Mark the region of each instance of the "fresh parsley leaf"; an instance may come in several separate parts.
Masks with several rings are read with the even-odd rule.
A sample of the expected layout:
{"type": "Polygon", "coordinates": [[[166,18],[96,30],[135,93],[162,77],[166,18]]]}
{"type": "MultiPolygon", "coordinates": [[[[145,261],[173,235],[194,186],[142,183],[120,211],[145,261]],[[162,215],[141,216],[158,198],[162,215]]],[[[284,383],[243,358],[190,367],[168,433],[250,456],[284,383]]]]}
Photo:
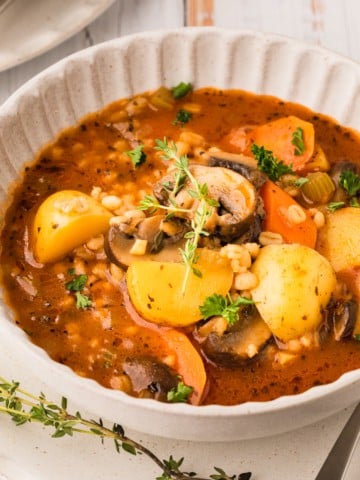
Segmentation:
{"type": "Polygon", "coordinates": [[[92,302],[90,298],[88,296],[84,295],[78,291],[75,293],[76,299],[76,307],[79,309],[85,309],[92,306],[92,302]]]}
{"type": "Polygon", "coordinates": [[[171,123],[174,125],[180,125],[181,127],[185,124],[189,122],[192,117],[193,114],[185,109],[180,109],[177,114],[176,119],[171,123]]]}
{"type": "Polygon", "coordinates": [[[213,316],[221,316],[226,319],[230,326],[235,324],[239,319],[239,313],[238,313],[240,305],[247,305],[254,304],[254,301],[245,297],[240,296],[233,300],[231,299],[230,294],[226,297],[219,294],[213,294],[205,299],[204,303],[199,307],[201,315],[205,320],[213,316]]]}
{"type": "Polygon", "coordinates": [[[282,175],[287,174],[294,174],[291,164],[290,166],[284,164],[283,162],[276,159],[273,154],[270,150],[266,150],[263,146],[259,146],[254,143],[251,148],[251,151],[257,161],[259,170],[268,175],[269,178],[274,181],[278,180],[282,175]]]}
{"type": "Polygon", "coordinates": [[[189,397],[193,391],[193,387],[186,385],[181,381],[177,384],[177,387],[172,388],[167,394],[167,400],[172,403],[185,403],[188,401],[189,397]]]}
{"type": "Polygon", "coordinates": [[[330,202],[327,206],[328,210],[331,212],[333,212],[339,209],[344,207],[347,204],[343,201],[338,201],[340,202],[330,202]]]}
{"type": "Polygon", "coordinates": [[[137,147],[132,150],[124,152],[129,156],[134,166],[134,167],[138,167],[146,161],[146,155],[143,151],[143,145],[138,145],[137,147]]]}
{"type": "Polygon", "coordinates": [[[292,135],[292,139],[291,144],[295,146],[294,152],[295,156],[299,156],[303,154],[305,152],[304,133],[302,128],[298,127],[293,133],[292,135]]]}
{"type": "Polygon", "coordinates": [[[309,179],[305,177],[299,177],[299,178],[295,180],[294,185],[296,187],[300,188],[309,181],[309,179]]]}
{"type": "MultiPolygon", "coordinates": [[[[84,287],[86,285],[87,279],[88,278],[86,274],[82,274],[76,276],[70,281],[65,284],[66,289],[70,291],[81,291],[84,287]]],[[[70,273],[70,271],[68,272],[72,275],[74,275],[74,273],[70,273]]],[[[73,271],[73,269],[70,270],[73,271]]]]}
{"type": "Polygon", "coordinates": [[[360,341],[360,334],[356,334],[355,333],[354,338],[356,341],[360,341]]]}
{"type": "Polygon", "coordinates": [[[360,189],[360,176],[350,170],[344,170],[341,174],[340,176],[339,183],[344,190],[352,197],[357,195],[359,193],[360,189]]]}
{"type": "Polygon", "coordinates": [[[174,86],[171,90],[173,97],[173,98],[178,99],[183,97],[189,93],[193,88],[191,83],[180,82],[178,85],[174,86]]]}

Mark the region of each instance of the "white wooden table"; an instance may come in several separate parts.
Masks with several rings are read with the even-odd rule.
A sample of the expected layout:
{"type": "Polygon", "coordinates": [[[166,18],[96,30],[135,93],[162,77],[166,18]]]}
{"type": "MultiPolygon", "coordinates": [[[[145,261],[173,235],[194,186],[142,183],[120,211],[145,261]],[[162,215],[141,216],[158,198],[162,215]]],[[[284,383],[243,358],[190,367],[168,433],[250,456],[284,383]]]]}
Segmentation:
{"type": "MultiPolygon", "coordinates": [[[[270,438],[221,444],[213,443],[200,444],[188,442],[172,441],[133,433],[134,438],[140,439],[163,459],[172,454],[176,459],[185,456],[184,464],[187,470],[194,470],[205,476],[213,472],[213,465],[221,466],[230,473],[252,470],[254,480],[313,480],[323,461],[351,412],[351,408],[319,423],[287,434],[270,438]]],[[[15,428],[7,417],[0,417],[0,479],[19,480],[78,480],[80,476],[89,480],[153,480],[161,474],[146,457],[133,457],[125,453],[117,455],[111,443],[102,445],[96,438],[76,438],[50,439],[49,432],[35,424],[15,428]]],[[[198,0],[198,4],[213,4],[213,16],[199,15],[196,21],[219,26],[243,29],[252,29],[283,34],[326,47],[360,61],[360,32],[358,26],[360,15],[360,0],[198,0]]],[[[117,0],[102,16],[70,39],[48,52],[21,65],[0,73],[0,104],[28,79],[49,65],[69,54],[98,42],[139,31],[183,26],[186,17],[182,0],[117,0]]],[[[13,375],[17,368],[16,357],[9,346],[0,353],[0,368],[7,368],[0,374],[13,375]]],[[[345,480],[360,480],[360,446],[356,451],[345,480]]]]}

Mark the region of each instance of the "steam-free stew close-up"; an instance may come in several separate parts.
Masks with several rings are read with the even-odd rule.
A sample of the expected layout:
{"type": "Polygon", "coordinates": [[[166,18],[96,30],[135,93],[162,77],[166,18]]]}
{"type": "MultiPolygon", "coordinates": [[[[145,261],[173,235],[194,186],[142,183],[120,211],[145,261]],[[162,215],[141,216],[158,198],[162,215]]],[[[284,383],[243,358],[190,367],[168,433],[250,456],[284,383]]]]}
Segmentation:
{"type": "Polygon", "coordinates": [[[78,375],[94,379],[105,387],[120,390],[132,396],[168,402],[232,405],[250,401],[265,401],[305,391],[311,387],[333,382],[346,372],[360,367],[360,202],[360,139],[357,133],[299,105],[241,91],[225,91],[209,88],[194,91],[189,83],[174,86],[120,100],[82,119],[78,124],[65,130],[26,166],[21,181],[12,189],[1,235],[1,271],[6,300],[19,327],[54,360],[70,367],[78,375]]]}

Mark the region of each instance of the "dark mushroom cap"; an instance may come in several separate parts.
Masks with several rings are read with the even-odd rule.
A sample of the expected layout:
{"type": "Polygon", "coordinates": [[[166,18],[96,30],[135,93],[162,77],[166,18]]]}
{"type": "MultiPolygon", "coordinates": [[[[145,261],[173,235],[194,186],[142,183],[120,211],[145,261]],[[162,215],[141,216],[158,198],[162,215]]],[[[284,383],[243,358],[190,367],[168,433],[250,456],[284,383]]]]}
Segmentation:
{"type": "Polygon", "coordinates": [[[246,307],[241,310],[240,315],[240,319],[231,327],[222,334],[211,332],[202,344],[202,349],[207,358],[217,364],[224,366],[229,366],[240,365],[249,360],[259,353],[273,336],[267,324],[261,318],[256,309],[251,307],[246,307]]]}
{"type": "Polygon", "coordinates": [[[159,362],[155,357],[140,356],[126,359],[122,365],[124,373],[128,375],[131,381],[133,390],[138,394],[141,392],[146,391],[152,394],[153,398],[160,401],[167,401],[167,394],[171,389],[176,388],[178,381],[178,375],[166,365],[159,362]]]}

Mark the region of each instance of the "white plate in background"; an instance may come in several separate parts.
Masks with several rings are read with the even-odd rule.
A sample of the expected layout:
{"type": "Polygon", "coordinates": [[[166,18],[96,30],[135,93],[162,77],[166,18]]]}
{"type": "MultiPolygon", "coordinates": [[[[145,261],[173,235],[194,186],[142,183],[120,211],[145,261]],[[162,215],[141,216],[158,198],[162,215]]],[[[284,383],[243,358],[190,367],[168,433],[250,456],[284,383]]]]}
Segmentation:
{"type": "Polygon", "coordinates": [[[43,53],[64,41],[79,31],[94,20],[112,4],[114,0],[14,0],[0,15],[0,72],[20,64],[43,53]]]}

